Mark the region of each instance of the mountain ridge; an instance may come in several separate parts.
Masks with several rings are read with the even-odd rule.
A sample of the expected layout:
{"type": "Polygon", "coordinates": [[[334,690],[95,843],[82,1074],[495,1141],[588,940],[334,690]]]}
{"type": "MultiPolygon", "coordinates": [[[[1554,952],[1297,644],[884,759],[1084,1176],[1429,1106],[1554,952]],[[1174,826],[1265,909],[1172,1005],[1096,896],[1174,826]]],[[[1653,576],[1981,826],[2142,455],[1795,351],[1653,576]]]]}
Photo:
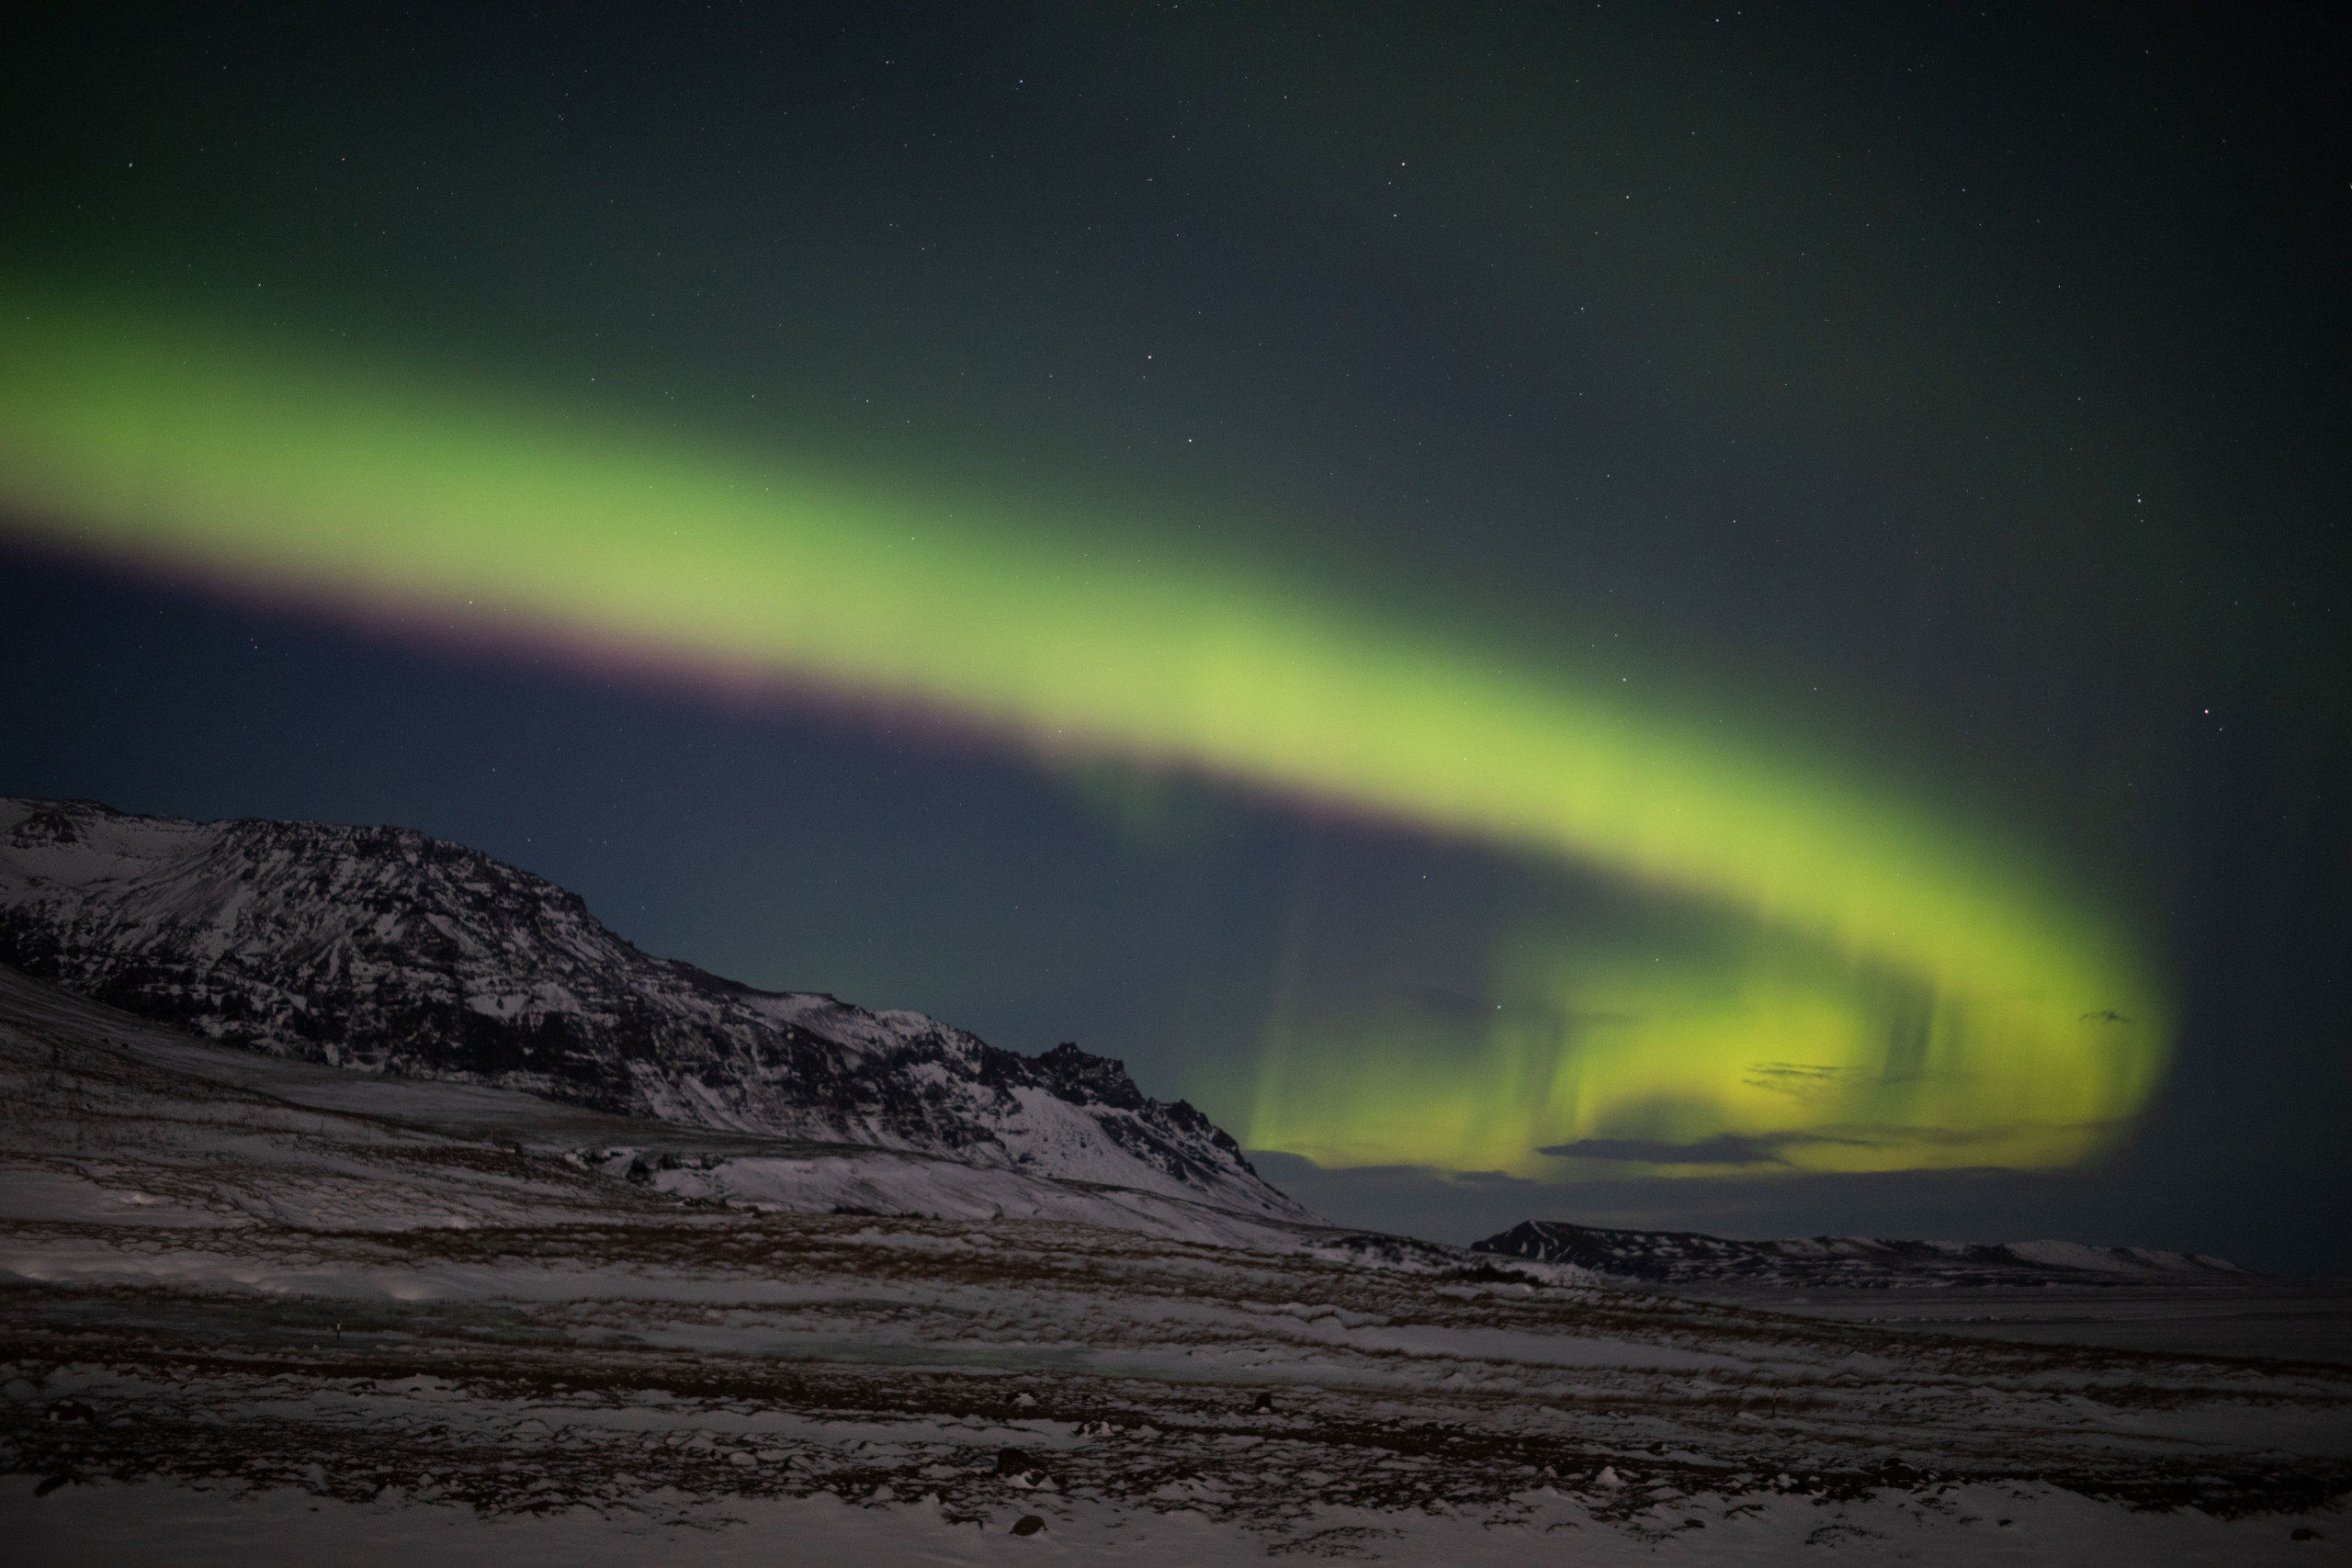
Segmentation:
{"type": "Polygon", "coordinates": [[[1679,1286],[1732,1285],[1751,1288],[1917,1289],[1961,1286],[2009,1287],[2052,1284],[2246,1283],[2256,1276],[2225,1259],[2192,1254],[2047,1240],[1987,1244],[1831,1235],[1746,1242],[1693,1232],[1620,1230],[1559,1222],[1529,1221],[1470,1245],[1472,1251],[1547,1263],[1568,1263],[1622,1279],[1679,1286]]]}
{"type": "Polygon", "coordinates": [[[1275,1219],[1317,1223],[1315,1216],[1259,1177],[1232,1138],[1189,1103],[1145,1097],[1120,1063],[1064,1044],[1035,1057],[1004,1050],[916,1012],[866,1010],[822,992],[770,992],[641,951],[598,922],[578,894],[469,848],[407,829],[251,819],[209,823],[123,813],[96,802],[0,797],[0,960],[74,992],[228,1045],[363,1072],[517,1089],[591,1109],[693,1125],[944,1156],[965,1163],[1154,1191],[1275,1219]]]}

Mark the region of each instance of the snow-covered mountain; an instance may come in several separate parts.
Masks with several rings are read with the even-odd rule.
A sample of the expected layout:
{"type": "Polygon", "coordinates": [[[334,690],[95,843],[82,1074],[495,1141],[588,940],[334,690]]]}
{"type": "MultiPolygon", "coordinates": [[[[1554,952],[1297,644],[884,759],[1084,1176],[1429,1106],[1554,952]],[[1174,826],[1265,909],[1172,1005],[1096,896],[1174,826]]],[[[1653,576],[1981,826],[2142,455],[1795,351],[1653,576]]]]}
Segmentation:
{"type": "Polygon", "coordinates": [[[1316,1218],[1257,1176],[1232,1138],[1189,1104],[1145,1098],[1120,1064],[1066,1044],[1032,1058],[910,1011],[872,1012],[819,993],[769,993],[640,952],[597,922],[577,895],[468,848],[407,829],[258,820],[209,823],[123,814],[96,803],[0,797],[0,960],[74,991],[223,1043],[371,1074],[501,1086],[619,1114],[803,1140],[943,1156],[969,1165],[1153,1192],[1279,1220],[1316,1218]]]}
{"type": "Polygon", "coordinates": [[[1606,1229],[1556,1222],[1530,1221],[1472,1245],[1472,1250],[1545,1262],[1571,1264],[1619,1278],[1677,1285],[1723,1284],[1761,1289],[1836,1287],[1859,1289],[2067,1284],[2245,1282],[2248,1271],[2221,1258],[2175,1252],[2052,1241],[1986,1244],[1827,1236],[1742,1241],[1693,1233],[1606,1229]]]}

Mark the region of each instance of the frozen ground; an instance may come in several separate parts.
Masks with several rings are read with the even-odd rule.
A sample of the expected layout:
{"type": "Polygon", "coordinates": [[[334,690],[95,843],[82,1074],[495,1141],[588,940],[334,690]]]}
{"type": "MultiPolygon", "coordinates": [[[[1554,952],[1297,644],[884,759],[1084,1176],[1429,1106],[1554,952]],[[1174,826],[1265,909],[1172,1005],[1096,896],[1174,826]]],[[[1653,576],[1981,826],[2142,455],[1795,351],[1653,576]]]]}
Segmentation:
{"type": "Polygon", "coordinates": [[[2256,1279],[2238,1287],[2136,1285],[2103,1288],[2056,1283],[2036,1288],[1954,1289],[1929,1292],[1694,1291],[1690,1294],[1829,1321],[1878,1325],[1894,1330],[2185,1354],[2330,1361],[2352,1366],[2352,1283],[2256,1279]]]}
{"type": "Polygon", "coordinates": [[[953,1165],[625,1122],[484,1090],[368,1080],[235,1056],[13,981],[0,995],[0,1538],[26,1562],[249,1562],[299,1552],[338,1562],[754,1562],[1213,1563],[1288,1557],[1423,1562],[1880,1561],[2088,1563],[2324,1562],[2352,1538],[2352,1369],[2334,1364],[1970,1338],[1603,1290],[1571,1269],[1514,1274],[1458,1252],[1262,1223],[1114,1190],[1035,1181],[973,1198],[953,1165]],[[924,1215],[804,1212],[897,1204],[924,1215]]]}

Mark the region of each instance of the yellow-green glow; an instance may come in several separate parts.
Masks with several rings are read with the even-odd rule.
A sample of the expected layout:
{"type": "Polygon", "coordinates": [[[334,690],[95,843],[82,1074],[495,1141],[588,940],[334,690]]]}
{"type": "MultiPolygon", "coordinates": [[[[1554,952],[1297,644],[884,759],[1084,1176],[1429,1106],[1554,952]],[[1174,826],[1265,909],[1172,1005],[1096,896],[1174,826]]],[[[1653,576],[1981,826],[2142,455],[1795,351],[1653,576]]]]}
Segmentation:
{"type": "Polygon", "coordinates": [[[1868,1168],[1939,1163],[2059,1164],[2080,1157],[2145,1101],[2166,1055],[2165,1002],[2117,914],[2054,881],[2021,850],[1857,783],[1708,737],[1707,715],[1679,725],[1636,715],[1565,682],[1200,556],[1084,551],[1070,519],[1034,523],[650,432],[612,428],[563,407],[134,312],[82,310],[44,293],[0,292],[0,498],[20,527],[83,551],[219,581],[933,708],[1039,750],[1196,767],[1241,783],[1602,869],[1740,916],[1754,942],[1711,957],[1567,953],[1539,940],[1498,958],[1498,981],[1589,1022],[1541,1034],[1498,1024],[1475,1059],[1432,1055],[1404,1032],[1275,1031],[1250,1140],[1338,1162],[1407,1161],[1534,1173],[1559,1168],[1533,1148],[1592,1136],[1675,1140],[1810,1131],[1824,1140],[1775,1145],[1789,1164],[1868,1168]],[[1797,1094],[1765,1074],[1774,1062],[1818,1071],[1797,1094]],[[2112,1008],[2129,1025],[2086,1025],[2081,1015],[2112,1008]]]}
{"type": "Polygon", "coordinates": [[[1766,934],[1745,953],[1626,951],[1570,940],[1521,940],[1498,957],[1496,989],[1515,1000],[1468,1039],[1452,1020],[1355,1021],[1336,1028],[1285,1029],[1261,1083],[1260,1117],[1276,1145],[1338,1166],[1391,1159],[1391,1125],[1405,1106],[1430,1145],[1452,1150],[1451,1165],[1532,1175],[1562,1168],[1534,1150],[1592,1139],[1700,1148],[1687,1164],[1660,1150],[1653,1158],[1683,1173],[1762,1168],[1834,1170],[2074,1164],[2114,1136],[2109,1119],[2145,1100],[2161,1063],[2143,1026],[2052,1011],[2044,998],[1983,987],[1936,993],[1901,973],[1766,934]],[[1745,1152],[1707,1161],[1707,1146],[1728,1139],[1745,1152]]]}

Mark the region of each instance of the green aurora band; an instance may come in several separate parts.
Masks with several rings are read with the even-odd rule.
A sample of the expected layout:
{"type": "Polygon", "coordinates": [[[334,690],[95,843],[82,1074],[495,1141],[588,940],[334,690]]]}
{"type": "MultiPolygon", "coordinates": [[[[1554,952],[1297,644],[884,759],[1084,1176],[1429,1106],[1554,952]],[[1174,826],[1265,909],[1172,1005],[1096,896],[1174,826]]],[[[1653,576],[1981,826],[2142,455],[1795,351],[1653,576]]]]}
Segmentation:
{"type": "MultiPolygon", "coordinates": [[[[1527,937],[1496,956],[1498,985],[1548,998],[1559,1023],[1498,1022],[1468,1055],[1410,1030],[1271,1029],[1246,1141],[1336,1164],[1405,1163],[1558,1177],[1565,1167],[1536,1149],[1586,1139],[1741,1142],[1767,1169],[2068,1165],[2109,1144],[2160,1082],[2169,1050],[2168,1003],[2120,914],[2068,887],[2020,849],[1855,782],[1708,734],[1707,716],[1667,723],[1457,639],[1414,632],[1205,555],[1084,550],[1082,535],[608,421],[564,405],[159,312],[102,308],[21,287],[0,290],[0,502],[21,535],[104,559],[368,614],[433,617],[461,632],[530,636],[679,667],[941,713],[1038,754],[1186,768],[1259,790],[1596,870],[1685,897],[1728,934],[1668,960],[1527,937]]],[[[1721,1172],[1720,1156],[1653,1167],[1721,1172]]]]}

